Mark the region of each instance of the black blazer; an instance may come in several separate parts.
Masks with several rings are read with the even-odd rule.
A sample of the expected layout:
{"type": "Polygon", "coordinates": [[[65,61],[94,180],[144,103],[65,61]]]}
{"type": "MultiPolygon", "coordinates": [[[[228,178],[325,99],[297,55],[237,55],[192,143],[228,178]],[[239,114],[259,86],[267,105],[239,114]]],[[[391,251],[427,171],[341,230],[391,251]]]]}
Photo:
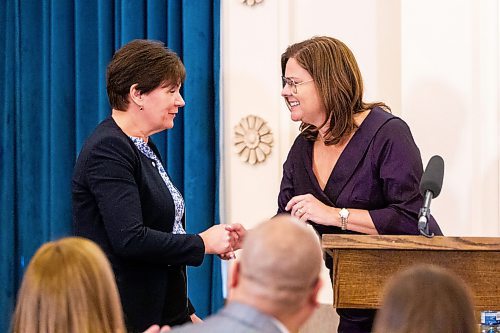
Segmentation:
{"type": "MultiPolygon", "coordinates": [[[[142,154],[111,117],[100,123],[83,146],[75,166],[72,183],[73,218],[75,234],[92,240],[101,246],[112,264],[121,298],[127,326],[131,331],[141,332],[153,324],[163,324],[175,325],[189,320],[189,315],[194,312],[187,296],[185,265],[198,266],[203,262],[205,247],[200,235],[182,235],[172,234],[175,212],[174,202],[169,191],[152,161],[142,154]]],[[[149,145],[160,159],[161,158],[155,145],[149,140],[149,145]]]]}

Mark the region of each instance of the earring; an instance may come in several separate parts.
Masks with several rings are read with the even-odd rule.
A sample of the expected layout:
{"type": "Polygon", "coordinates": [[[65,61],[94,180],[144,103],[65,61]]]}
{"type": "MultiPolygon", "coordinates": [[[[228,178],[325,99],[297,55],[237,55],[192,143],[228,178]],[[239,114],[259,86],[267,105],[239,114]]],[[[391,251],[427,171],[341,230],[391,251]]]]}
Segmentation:
{"type": "Polygon", "coordinates": [[[141,105],[140,110],[141,111],[143,111],[143,107],[141,105]]]}

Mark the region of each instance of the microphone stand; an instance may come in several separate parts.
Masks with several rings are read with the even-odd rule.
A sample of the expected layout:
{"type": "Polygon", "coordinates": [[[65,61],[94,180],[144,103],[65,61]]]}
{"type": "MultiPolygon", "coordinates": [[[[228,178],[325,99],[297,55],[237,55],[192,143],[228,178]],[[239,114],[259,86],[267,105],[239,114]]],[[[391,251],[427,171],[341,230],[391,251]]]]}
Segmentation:
{"type": "Polygon", "coordinates": [[[433,197],[433,195],[432,191],[427,190],[425,194],[425,198],[423,207],[419,210],[418,226],[420,234],[428,238],[430,238],[434,237],[434,233],[429,233],[429,228],[428,221],[430,218],[430,204],[433,197]]]}

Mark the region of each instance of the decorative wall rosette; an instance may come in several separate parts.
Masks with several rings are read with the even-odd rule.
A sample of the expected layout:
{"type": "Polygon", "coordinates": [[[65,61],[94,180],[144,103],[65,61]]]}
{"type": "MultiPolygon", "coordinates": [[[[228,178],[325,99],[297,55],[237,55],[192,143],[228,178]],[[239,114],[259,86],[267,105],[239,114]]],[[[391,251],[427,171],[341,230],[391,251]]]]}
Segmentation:
{"type": "Polygon", "coordinates": [[[273,140],[273,135],[270,129],[262,118],[254,115],[250,115],[241,119],[239,123],[234,128],[234,146],[236,147],[236,151],[239,155],[241,160],[252,165],[259,163],[264,162],[272,150],[273,140]]]}

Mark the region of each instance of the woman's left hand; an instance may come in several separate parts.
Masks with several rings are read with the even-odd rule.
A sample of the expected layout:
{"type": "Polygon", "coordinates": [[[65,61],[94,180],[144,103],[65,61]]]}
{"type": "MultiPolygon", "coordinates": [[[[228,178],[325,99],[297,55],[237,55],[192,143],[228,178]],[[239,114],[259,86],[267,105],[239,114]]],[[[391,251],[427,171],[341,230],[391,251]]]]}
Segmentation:
{"type": "Polygon", "coordinates": [[[191,315],[190,316],[191,320],[194,324],[198,324],[203,322],[204,321],[200,318],[194,313],[191,315]]]}
{"type": "Polygon", "coordinates": [[[145,331],[142,333],[162,333],[167,332],[171,330],[170,326],[166,325],[160,328],[160,326],[158,325],[153,325],[150,327],[145,331]]]}
{"type": "Polygon", "coordinates": [[[294,196],[287,204],[285,208],[286,211],[290,211],[291,215],[297,217],[302,222],[307,222],[308,220],[322,225],[337,225],[335,222],[335,212],[336,208],[325,205],[311,194],[306,194],[304,195],[294,196]]]}

